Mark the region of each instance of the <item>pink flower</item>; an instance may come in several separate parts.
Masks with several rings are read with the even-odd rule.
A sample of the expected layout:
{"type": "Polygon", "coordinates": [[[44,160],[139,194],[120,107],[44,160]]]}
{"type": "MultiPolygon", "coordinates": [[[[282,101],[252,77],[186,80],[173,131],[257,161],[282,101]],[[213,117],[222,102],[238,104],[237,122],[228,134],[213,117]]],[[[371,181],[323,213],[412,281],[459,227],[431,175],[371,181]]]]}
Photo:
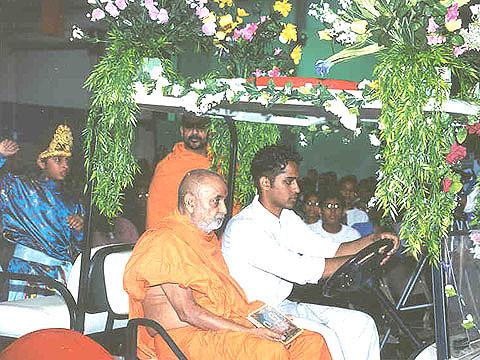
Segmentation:
{"type": "Polygon", "coordinates": [[[260,23],[262,23],[266,21],[267,19],[267,17],[262,15],[261,17],[260,15],[259,21],[260,19],[260,23]]]}
{"type": "Polygon", "coordinates": [[[115,5],[116,5],[118,9],[123,10],[127,7],[127,3],[126,0],[115,0],[115,5]]]}
{"type": "Polygon", "coordinates": [[[280,69],[278,67],[274,66],[272,70],[268,71],[268,76],[271,77],[276,77],[280,76],[280,69]]]}
{"type": "Polygon", "coordinates": [[[452,164],[453,164],[465,158],[467,151],[466,153],[466,148],[454,142],[451,146],[451,149],[449,153],[446,157],[446,159],[447,163],[452,164]]]}
{"type": "Polygon", "coordinates": [[[161,24],[165,24],[168,23],[169,19],[168,12],[164,8],[158,9],[154,6],[152,6],[148,8],[149,12],[149,15],[152,20],[157,21],[161,24]]]}
{"type": "Polygon", "coordinates": [[[433,34],[435,35],[427,35],[427,44],[430,45],[434,45],[443,43],[446,41],[446,37],[444,36],[437,35],[433,34]]]}
{"type": "Polygon", "coordinates": [[[103,19],[105,17],[105,13],[102,9],[98,8],[97,8],[92,11],[91,20],[92,21],[97,21],[103,19]]]}
{"type": "Polygon", "coordinates": [[[263,73],[260,69],[257,68],[254,73],[251,73],[256,77],[260,77],[264,74],[263,73]]]}
{"type": "Polygon", "coordinates": [[[468,50],[468,47],[466,45],[463,45],[459,46],[454,46],[453,51],[454,56],[457,57],[461,55],[466,51],[468,50]]]}
{"type": "Polygon", "coordinates": [[[438,30],[439,26],[435,21],[434,18],[430,17],[429,20],[427,30],[428,33],[434,33],[438,30]]]}
{"type": "Polygon", "coordinates": [[[444,178],[442,181],[442,191],[446,193],[448,193],[448,192],[450,188],[453,183],[453,181],[452,180],[448,178],[444,178]]]}
{"type": "Polygon", "coordinates": [[[245,40],[250,41],[251,41],[256,32],[256,31],[258,28],[258,24],[256,23],[249,23],[243,30],[242,35],[245,40]]]}
{"type": "Polygon", "coordinates": [[[118,9],[113,3],[109,2],[108,2],[105,7],[105,9],[111,16],[115,18],[119,16],[119,14],[120,14],[118,9]]]}
{"type": "Polygon", "coordinates": [[[148,9],[151,7],[154,7],[154,0],[144,0],[145,7],[148,9]]]}
{"type": "Polygon", "coordinates": [[[201,27],[203,33],[208,36],[211,36],[215,34],[216,32],[216,23],[214,22],[209,22],[204,24],[203,23],[202,29],[201,27]]]}
{"type": "Polygon", "coordinates": [[[158,16],[157,14],[157,19],[160,24],[164,24],[168,23],[169,19],[169,16],[167,10],[163,8],[162,7],[159,11],[158,16]]]}
{"type": "Polygon", "coordinates": [[[275,56],[279,55],[282,51],[282,49],[278,47],[277,46],[274,50],[274,54],[275,56]]]}
{"type": "Polygon", "coordinates": [[[472,231],[470,234],[470,240],[475,244],[480,244],[480,231],[472,231]]]}
{"type": "Polygon", "coordinates": [[[205,7],[198,7],[196,10],[196,16],[200,19],[206,18],[210,13],[210,11],[205,7]]]}
{"type": "Polygon", "coordinates": [[[471,135],[476,134],[480,135],[480,122],[478,123],[477,123],[470,125],[467,124],[466,126],[468,133],[469,134],[471,135]]]}
{"type": "Polygon", "coordinates": [[[234,33],[232,37],[234,41],[236,41],[242,36],[242,32],[244,31],[236,29],[235,28],[234,33]]]}
{"type": "Polygon", "coordinates": [[[458,16],[459,16],[458,7],[459,7],[458,3],[454,2],[448,9],[445,18],[445,22],[448,23],[448,22],[457,20],[458,16]]]}

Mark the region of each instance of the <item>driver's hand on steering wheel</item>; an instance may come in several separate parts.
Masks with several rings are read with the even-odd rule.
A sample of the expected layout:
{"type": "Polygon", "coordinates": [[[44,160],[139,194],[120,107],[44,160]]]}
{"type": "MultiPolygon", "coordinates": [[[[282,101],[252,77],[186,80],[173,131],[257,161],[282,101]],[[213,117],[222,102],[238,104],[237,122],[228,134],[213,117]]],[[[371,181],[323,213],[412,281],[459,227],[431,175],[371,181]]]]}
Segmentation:
{"type": "Polygon", "coordinates": [[[384,265],[389,259],[392,255],[396,253],[400,245],[400,241],[397,235],[387,232],[377,234],[373,234],[374,238],[374,241],[377,241],[381,239],[388,239],[392,241],[393,245],[392,249],[387,253],[385,258],[382,261],[380,265],[384,265]]]}

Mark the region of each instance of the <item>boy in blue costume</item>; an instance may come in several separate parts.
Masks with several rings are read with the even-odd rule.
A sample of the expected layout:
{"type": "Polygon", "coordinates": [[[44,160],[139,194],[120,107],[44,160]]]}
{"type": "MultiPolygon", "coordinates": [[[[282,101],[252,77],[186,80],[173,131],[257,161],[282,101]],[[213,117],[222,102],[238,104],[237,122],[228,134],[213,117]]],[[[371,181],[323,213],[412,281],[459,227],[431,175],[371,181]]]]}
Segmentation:
{"type": "MultiPolygon", "coordinates": [[[[65,284],[70,272],[73,261],[80,251],[83,238],[83,208],[79,201],[73,199],[62,191],[62,182],[68,174],[73,140],[70,129],[64,125],[60,125],[55,132],[54,136],[48,148],[38,156],[37,162],[42,174],[38,177],[17,176],[8,172],[0,175],[0,212],[2,220],[4,238],[15,244],[13,256],[8,265],[8,272],[43,275],[51,277],[65,284]]],[[[40,286],[17,281],[10,281],[8,300],[16,300],[52,293],[47,289],[40,286]]],[[[14,155],[19,149],[17,143],[11,140],[2,140],[0,144],[0,168],[4,166],[7,157],[14,155]]]]}

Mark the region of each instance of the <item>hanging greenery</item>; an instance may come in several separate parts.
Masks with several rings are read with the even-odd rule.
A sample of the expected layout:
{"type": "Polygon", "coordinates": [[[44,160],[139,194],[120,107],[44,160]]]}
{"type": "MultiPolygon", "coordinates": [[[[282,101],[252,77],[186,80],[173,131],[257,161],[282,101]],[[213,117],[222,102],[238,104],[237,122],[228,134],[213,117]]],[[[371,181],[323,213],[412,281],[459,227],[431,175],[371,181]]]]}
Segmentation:
{"type": "MultiPolygon", "coordinates": [[[[175,58],[185,49],[214,54],[218,61],[216,70],[205,77],[248,77],[254,73],[258,76],[264,74],[275,76],[293,72],[294,67],[301,59],[300,35],[295,25],[286,20],[293,6],[285,0],[267,4],[257,4],[250,10],[241,8],[232,1],[219,0],[207,1],[201,0],[163,1],[143,0],[84,0],[91,6],[91,12],[87,14],[91,21],[106,25],[108,29],[106,35],[98,31],[91,35],[76,26],[73,27],[72,38],[106,45],[105,53],[86,81],[86,87],[91,93],[91,102],[85,134],[85,146],[86,168],[93,186],[93,202],[105,216],[113,217],[121,212],[124,188],[131,185],[138,167],[131,153],[138,109],[134,99],[146,87],[148,92],[156,91],[161,93],[164,86],[170,84],[184,84],[186,80],[176,69],[175,58]],[[153,79],[147,78],[143,66],[150,63],[143,58],[159,58],[159,65],[151,73],[153,79]],[[260,13],[269,8],[264,16],[260,13]]],[[[215,131],[211,140],[215,158],[224,158],[229,153],[220,145],[224,139],[217,138],[215,131]]],[[[256,144],[258,149],[265,144],[250,131],[242,131],[240,143],[256,144]]],[[[278,129],[266,126],[266,139],[274,138],[278,129]]],[[[244,168],[240,166],[238,179],[245,179],[244,168]]]]}
{"type": "Polygon", "coordinates": [[[440,239],[448,233],[455,206],[455,193],[462,189],[457,186],[450,187],[447,192],[443,185],[445,179],[455,179],[459,184],[459,176],[453,173],[446,157],[454,140],[455,131],[452,117],[441,112],[441,107],[450,90],[450,86],[439,74],[439,67],[446,66],[455,71],[461,65],[445,47],[438,47],[430,51],[418,52],[414,49],[399,45],[393,47],[379,56],[380,60],[374,71],[379,81],[378,96],[383,105],[379,121],[380,135],[384,145],[381,152],[380,178],[377,187],[376,194],[383,209],[402,224],[400,234],[412,254],[417,255],[422,252],[424,245],[431,259],[438,259],[440,252],[440,239]],[[431,112],[424,112],[425,107],[431,98],[436,102],[431,112]]]}

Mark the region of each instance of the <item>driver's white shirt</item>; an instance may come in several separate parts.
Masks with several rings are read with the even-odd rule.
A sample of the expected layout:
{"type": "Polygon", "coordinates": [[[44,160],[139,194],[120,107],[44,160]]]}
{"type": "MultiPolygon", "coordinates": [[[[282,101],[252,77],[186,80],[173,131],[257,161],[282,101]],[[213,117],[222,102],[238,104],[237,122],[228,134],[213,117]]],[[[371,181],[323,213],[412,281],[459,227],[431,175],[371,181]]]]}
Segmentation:
{"type": "Polygon", "coordinates": [[[294,284],[317,283],[322,276],[325,265],[325,258],[333,257],[340,244],[315,234],[293,210],[284,209],[279,218],[268,211],[258,200],[257,195],[252,203],[231,219],[228,223],[222,238],[222,252],[231,274],[237,281],[245,292],[249,301],[258,300],[276,306],[288,297],[294,284]]]}

